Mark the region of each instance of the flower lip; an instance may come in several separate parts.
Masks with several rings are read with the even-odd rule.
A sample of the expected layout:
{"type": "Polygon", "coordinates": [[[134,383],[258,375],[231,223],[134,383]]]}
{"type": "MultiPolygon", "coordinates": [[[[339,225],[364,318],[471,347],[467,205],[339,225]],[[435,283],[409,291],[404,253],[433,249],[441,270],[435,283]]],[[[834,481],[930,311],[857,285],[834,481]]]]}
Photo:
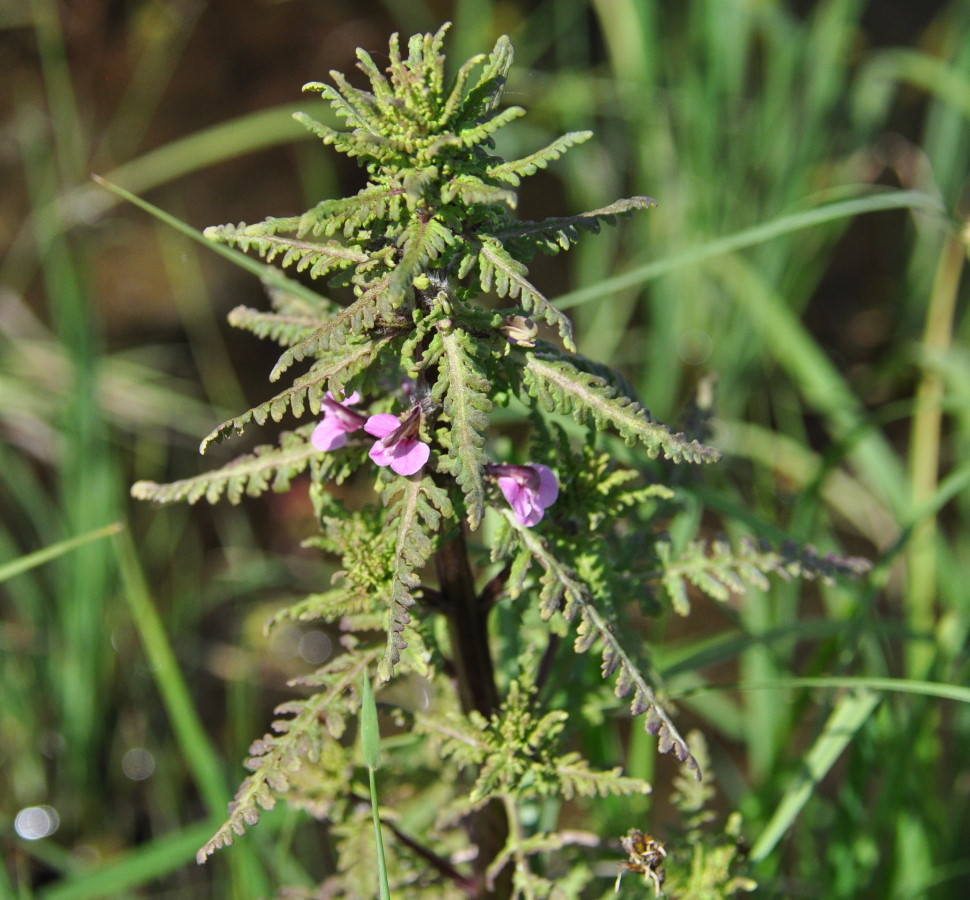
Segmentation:
{"type": "Polygon", "coordinates": [[[555,502],[559,493],[559,485],[555,473],[548,467],[541,464],[514,465],[508,464],[494,464],[487,467],[487,471],[496,478],[499,487],[512,509],[515,519],[522,525],[530,527],[536,524],[543,518],[545,510],[555,502]]]}
{"type": "Polygon", "coordinates": [[[314,447],[325,452],[340,448],[347,443],[347,434],[361,429],[366,424],[366,417],[348,408],[351,404],[359,402],[361,396],[355,391],[341,402],[335,399],[329,391],[320,404],[323,410],[323,418],[313,431],[310,440],[314,447]]]}
{"type": "Polygon", "coordinates": [[[371,458],[378,466],[388,466],[399,475],[412,475],[421,469],[427,462],[430,457],[430,447],[418,439],[421,419],[421,406],[416,404],[405,417],[403,422],[397,417],[387,413],[375,414],[368,418],[364,426],[365,431],[378,439],[368,453],[371,458]]]}

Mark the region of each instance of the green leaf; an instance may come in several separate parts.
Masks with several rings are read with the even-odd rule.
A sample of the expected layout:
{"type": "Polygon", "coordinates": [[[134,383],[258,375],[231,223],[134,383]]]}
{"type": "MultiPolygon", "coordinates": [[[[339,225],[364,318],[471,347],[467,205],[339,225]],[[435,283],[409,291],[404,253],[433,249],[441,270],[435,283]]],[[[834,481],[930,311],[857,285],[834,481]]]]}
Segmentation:
{"type": "Polygon", "coordinates": [[[249,331],[260,338],[272,341],[282,346],[292,346],[307,338],[319,329],[321,325],[319,318],[307,316],[288,316],[273,312],[266,312],[238,305],[228,314],[228,323],[234,327],[249,331]]]}
{"type": "Polygon", "coordinates": [[[602,672],[604,679],[616,675],[614,694],[620,699],[632,693],[630,708],[632,716],[646,715],[644,728],[658,739],[658,748],[661,753],[671,752],[700,777],[700,771],[686,743],[657,699],[654,692],[617,637],[613,626],[598,608],[586,585],[580,581],[570,567],[558,559],[551,548],[536,531],[516,522],[511,512],[503,509],[503,514],[511,527],[518,533],[520,544],[544,572],[541,577],[540,610],[544,618],[549,618],[559,610],[568,621],[580,615],[574,647],[576,653],[585,653],[598,639],[602,647],[602,672]]]}
{"type": "Polygon", "coordinates": [[[513,254],[520,259],[530,259],[539,250],[551,254],[567,249],[580,238],[581,232],[598,233],[602,224],[615,225],[619,216],[626,216],[637,210],[647,209],[657,206],[657,201],[647,196],[637,196],[617,201],[605,207],[573,216],[549,218],[538,221],[524,221],[515,223],[514,227],[497,232],[493,236],[508,246],[513,254]]]}
{"type": "Polygon", "coordinates": [[[494,286],[496,294],[500,297],[508,296],[519,300],[524,310],[537,318],[541,318],[558,329],[563,342],[568,349],[575,351],[576,347],[573,339],[571,322],[554,307],[548,301],[525,277],[528,271],[525,265],[513,258],[496,238],[485,235],[479,250],[478,261],[482,289],[487,292],[494,286]]]}
{"type": "Polygon", "coordinates": [[[483,478],[483,467],[487,461],[485,451],[485,433],[489,425],[488,415],[493,408],[489,396],[492,386],[475,359],[475,340],[464,331],[456,329],[450,333],[440,333],[439,338],[443,351],[439,364],[438,377],[432,390],[432,399],[443,404],[443,411],[449,422],[447,442],[451,472],[463,491],[469,526],[472,530],[478,529],[484,515],[485,505],[485,488],[483,478]]]}
{"type": "Polygon", "coordinates": [[[394,562],[392,586],[389,602],[389,618],[386,648],[378,670],[381,681],[389,681],[400,658],[401,652],[407,645],[402,635],[410,623],[409,609],[415,603],[414,592],[421,584],[417,572],[427,563],[435,549],[434,537],[439,530],[442,518],[449,519],[454,518],[454,511],[446,490],[435,485],[430,477],[395,477],[381,495],[387,511],[386,526],[394,531],[394,562]]]}
{"type": "Polygon", "coordinates": [[[324,743],[338,740],[344,731],[346,716],[356,710],[353,688],[372,663],[380,650],[370,650],[343,654],[335,658],[306,683],[317,686],[324,685],[327,689],[304,700],[287,702],[276,708],[276,715],[289,717],[274,720],[271,732],[251,744],[246,765],[253,773],[244,780],[229,807],[229,818],[198,852],[197,861],[201,864],[218,849],[232,844],[235,836],[243,835],[247,827],[257,824],[262,810],[273,810],[278,797],[287,793],[292,779],[306,767],[320,761],[324,743]]]}
{"type": "Polygon", "coordinates": [[[279,447],[264,445],[216,470],[167,484],[139,481],[131,487],[131,495],[137,499],[166,503],[185,501],[192,504],[202,499],[214,504],[224,496],[233,504],[238,504],[244,496],[255,497],[271,489],[276,492],[288,491],[293,479],[309,467],[314,470],[313,479],[321,478],[321,470],[328,457],[308,442],[311,425],[282,435],[279,447]]]}
{"type": "MultiPolygon", "coordinates": [[[[570,148],[585,142],[592,137],[592,131],[571,132],[561,136],[545,147],[523,158],[517,160],[497,163],[487,167],[486,172],[490,177],[516,186],[520,184],[522,177],[531,176],[541,169],[545,169],[549,163],[559,158],[570,148]]],[[[587,212],[586,216],[595,215],[587,212]]]]}
{"type": "Polygon", "coordinates": [[[324,355],[334,343],[344,341],[349,331],[359,334],[374,328],[378,320],[378,304],[380,296],[387,288],[389,277],[385,277],[370,285],[368,289],[355,301],[306,338],[288,349],[280,358],[270,375],[270,381],[275,382],[291,365],[308,357],[319,357],[324,355]]]}
{"type": "Polygon", "coordinates": [[[409,224],[403,229],[397,242],[400,248],[400,258],[390,277],[387,291],[381,299],[381,310],[388,315],[401,304],[412,289],[412,282],[423,270],[429,262],[437,259],[446,248],[454,242],[455,237],[451,230],[440,221],[433,217],[424,222],[416,215],[409,224]]]}
{"type": "Polygon", "coordinates": [[[563,355],[556,351],[536,348],[533,352],[519,355],[523,369],[523,382],[529,392],[547,411],[571,415],[582,424],[591,419],[602,428],[613,428],[630,444],[641,442],[651,456],[663,455],[674,462],[716,462],[720,457],[719,452],[681,434],[672,433],[664,426],[652,419],[648,411],[632,398],[622,395],[601,376],[579,370],[563,355]]]}
{"type": "Polygon", "coordinates": [[[319,278],[333,271],[369,261],[371,257],[359,247],[353,245],[347,246],[334,241],[319,243],[295,237],[287,237],[276,232],[282,228],[279,221],[270,220],[254,225],[235,225],[211,226],[205,229],[204,234],[210,240],[223,242],[247,252],[254,249],[268,263],[274,262],[282,254],[278,264],[284,268],[295,266],[297,272],[308,271],[311,278],[319,278]]]}
{"type": "Polygon", "coordinates": [[[363,371],[373,364],[384,347],[393,339],[394,335],[386,335],[378,340],[349,342],[317,361],[305,375],[295,380],[292,386],[269,400],[245,412],[222,423],[205,438],[200,447],[200,452],[204,454],[212,443],[219,442],[231,433],[241,434],[250,422],[255,421],[257,425],[263,425],[269,417],[277,423],[288,413],[299,419],[308,406],[313,415],[319,414],[322,400],[328,390],[338,395],[344,392],[344,388],[349,379],[363,371]]]}

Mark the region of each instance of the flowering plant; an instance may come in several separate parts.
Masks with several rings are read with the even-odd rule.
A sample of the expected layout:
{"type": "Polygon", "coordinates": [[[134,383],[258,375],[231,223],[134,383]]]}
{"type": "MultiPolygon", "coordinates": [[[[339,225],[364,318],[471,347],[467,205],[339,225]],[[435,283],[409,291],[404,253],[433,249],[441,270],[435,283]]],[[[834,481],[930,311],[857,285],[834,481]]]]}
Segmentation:
{"type": "MultiPolygon", "coordinates": [[[[687,580],[718,598],[771,571],[825,577],[857,567],[853,561],[745,547],[733,555],[698,539],[674,549],[661,528],[676,496],[667,484],[675,463],[713,463],[719,455],[695,435],[675,432],[654,420],[618,374],[578,354],[569,320],[529,281],[527,263],[538,253],[555,254],[619,217],[656,205],[649,197],[633,197],[584,214],[534,221],[514,218],[519,183],[592,135],[572,131],[524,158],[508,161],[494,154],[494,134],[524,111],[498,105],[513,56],[507,37],[445,79],[441,31],[411,38],[404,58],[395,35],[385,75],[364,50],[357,57],[372,90],[355,89],[337,72],[332,85],[306,85],[327,99],[349,132],[297,116],[325,144],[359,161],[368,182],[354,197],[324,200],[300,216],[209,228],[207,236],[326,282],[345,302],[311,292],[296,282],[272,293],[272,312],[237,307],[229,321],[285,348],[270,377],[274,381],[302,362],[310,366],[278,395],[217,427],[201,449],[251,425],[312,414],[318,421],[285,429],[278,446],[266,446],[208,474],[167,485],[139,482],[133,494],[158,501],[230,498],[287,488],[306,471],[322,535],[311,543],[341,558],[331,587],[283,609],[272,621],[320,619],[343,632],[341,653],[303,681],[311,696],[284,705],[271,733],[254,743],[229,819],[200,852],[200,861],[241,833],[280,797],[331,823],[338,864],[320,893],[331,898],[373,896],[373,869],[361,863],[368,822],[361,817],[354,750],[339,738],[360,709],[360,677],[376,664],[379,688],[406,675],[440,701],[435,710],[386,694],[412,738],[408,791],[400,795],[387,862],[392,882],[413,897],[579,897],[596,876],[584,862],[589,851],[616,859],[620,834],[586,836],[584,851],[534,812],[543,804],[600,796],[638,797],[651,790],[646,781],[591,764],[565,746],[569,718],[551,673],[582,672],[560,640],[571,633],[577,655],[598,647],[598,669],[658,743],[699,776],[698,758],[657,698],[633,618],[666,595],[677,613],[688,612],[687,580]],[[492,418],[497,406],[515,412],[514,400],[527,407],[532,439],[528,453],[517,452],[492,418]],[[376,500],[357,507],[336,501],[330,486],[345,483],[376,486],[376,500]],[[407,834],[407,814],[426,795],[421,838],[407,834]],[[619,440],[645,451],[636,465],[620,465],[619,440]],[[440,810],[429,820],[427,802],[440,810]]],[[[658,866],[678,856],[661,848],[649,854],[651,881],[660,890],[658,866]]],[[[616,705],[591,687],[586,709],[616,705]]]]}

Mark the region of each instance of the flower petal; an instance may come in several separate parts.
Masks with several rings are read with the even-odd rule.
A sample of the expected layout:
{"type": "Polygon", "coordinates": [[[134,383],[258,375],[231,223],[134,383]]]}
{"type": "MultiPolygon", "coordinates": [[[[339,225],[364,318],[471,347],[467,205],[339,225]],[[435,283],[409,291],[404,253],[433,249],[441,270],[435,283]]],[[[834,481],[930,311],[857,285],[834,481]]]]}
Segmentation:
{"type": "Polygon", "coordinates": [[[531,467],[537,471],[539,476],[539,486],[537,494],[538,504],[544,509],[550,506],[557,500],[559,493],[559,486],[557,477],[553,471],[547,466],[540,464],[532,464],[531,467]]]}
{"type": "Polygon", "coordinates": [[[335,450],[347,444],[346,431],[340,425],[338,420],[334,417],[326,417],[314,428],[310,438],[311,444],[317,449],[325,452],[335,450]]]}
{"type": "Polygon", "coordinates": [[[559,487],[556,475],[549,467],[539,464],[529,464],[522,466],[501,465],[495,467],[498,486],[512,509],[515,519],[519,524],[529,527],[538,523],[543,518],[545,508],[555,502],[559,493],[559,487]],[[498,475],[499,470],[505,474],[498,475]]]}
{"type": "Polygon", "coordinates": [[[388,454],[393,457],[390,461],[390,467],[399,475],[408,476],[417,472],[427,463],[430,456],[430,447],[425,443],[415,440],[401,441],[392,448],[388,454]]]}
{"type": "Polygon", "coordinates": [[[364,426],[364,430],[369,434],[378,438],[382,438],[390,434],[398,428],[401,424],[400,420],[394,415],[387,413],[371,415],[364,426]]]}

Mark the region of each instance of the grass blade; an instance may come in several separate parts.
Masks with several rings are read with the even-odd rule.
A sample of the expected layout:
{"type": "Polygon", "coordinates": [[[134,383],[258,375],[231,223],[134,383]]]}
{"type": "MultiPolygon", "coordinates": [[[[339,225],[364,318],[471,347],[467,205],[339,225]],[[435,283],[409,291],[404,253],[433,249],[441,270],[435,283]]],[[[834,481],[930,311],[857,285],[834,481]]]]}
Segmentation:
{"type": "Polygon", "coordinates": [[[831,203],[821,207],[781,217],[708,242],[702,245],[638,267],[626,273],[603,280],[594,285],[563,294],[551,301],[559,309],[568,309],[597,300],[608,295],[643,283],[676,270],[693,266],[710,259],[764,243],[784,235],[842,219],[852,218],[858,215],[896,209],[909,209],[939,216],[944,214],[944,208],[938,198],[923,191],[890,191],[859,198],[831,203]]]}
{"type": "Polygon", "coordinates": [[[64,540],[0,565],[0,583],[61,556],[83,545],[120,533],[123,529],[121,523],[116,522],[98,529],[64,540]]]}
{"type": "Polygon", "coordinates": [[[363,758],[368,770],[378,868],[378,875],[381,900],[390,900],[390,896],[379,811],[379,805],[375,773],[380,764],[380,739],[376,708],[372,688],[366,669],[362,675],[362,685],[360,719],[361,742],[363,758]]]}
{"type": "Polygon", "coordinates": [[[802,769],[789,786],[770,820],[755,842],[750,854],[751,860],[757,862],[768,856],[792,825],[800,812],[811,797],[814,788],[830,769],[858,731],[869,718],[881,699],[878,694],[868,691],[859,691],[842,697],[836,705],[823,731],[805,757],[802,769]]]}

